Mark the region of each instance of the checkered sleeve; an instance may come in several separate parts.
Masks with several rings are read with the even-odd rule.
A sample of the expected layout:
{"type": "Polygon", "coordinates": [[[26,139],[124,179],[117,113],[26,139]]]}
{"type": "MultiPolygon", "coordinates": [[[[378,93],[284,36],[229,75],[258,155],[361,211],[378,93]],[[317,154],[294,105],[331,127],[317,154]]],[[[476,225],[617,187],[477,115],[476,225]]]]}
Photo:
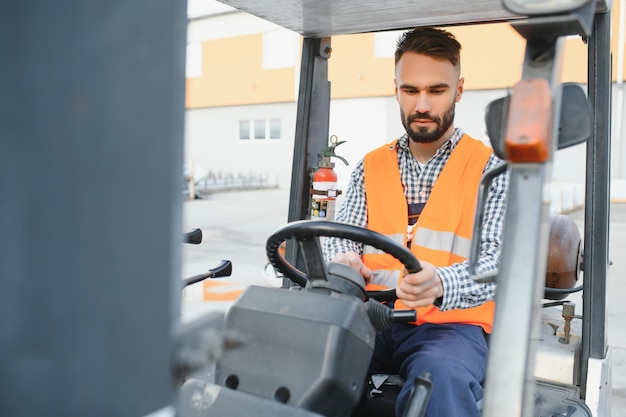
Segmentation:
{"type": "MultiPolygon", "coordinates": [[[[335,216],[335,221],[339,223],[345,223],[367,228],[367,216],[366,199],[364,181],[364,159],[362,158],[355,166],[352,172],[350,180],[342,203],[338,209],[335,216]]],[[[325,260],[330,261],[339,253],[343,253],[353,251],[359,254],[363,253],[363,244],[345,239],[330,237],[323,240],[322,246],[325,260]]]]}
{"type": "MultiPolygon", "coordinates": [[[[489,189],[482,224],[481,242],[478,263],[476,270],[481,274],[496,271],[499,267],[499,260],[508,185],[508,173],[505,172],[494,179],[489,189]]],[[[459,309],[477,306],[493,298],[495,294],[496,283],[477,284],[468,273],[468,260],[446,267],[437,268],[437,271],[442,280],[444,291],[444,296],[438,306],[441,310],[459,309]]],[[[499,164],[502,161],[493,154],[485,168],[485,172],[499,164]]]]}

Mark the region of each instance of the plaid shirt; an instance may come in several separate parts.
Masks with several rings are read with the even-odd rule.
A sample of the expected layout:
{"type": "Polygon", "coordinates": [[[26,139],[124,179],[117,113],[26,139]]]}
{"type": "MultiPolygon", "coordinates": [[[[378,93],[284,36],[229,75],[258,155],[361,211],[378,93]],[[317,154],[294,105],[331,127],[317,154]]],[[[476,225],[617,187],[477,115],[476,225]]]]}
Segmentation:
{"type": "MultiPolygon", "coordinates": [[[[398,141],[398,166],[408,205],[424,203],[428,200],[432,187],[452,152],[463,135],[463,131],[457,128],[451,138],[437,150],[436,154],[426,164],[421,167],[413,157],[408,146],[408,135],[403,135],[398,141]]],[[[481,274],[496,270],[499,265],[499,258],[508,183],[507,173],[498,177],[491,183],[485,208],[479,258],[476,270],[481,274]]],[[[443,283],[444,295],[442,300],[436,304],[442,310],[465,308],[477,306],[494,297],[496,287],[495,283],[481,284],[475,282],[470,276],[467,269],[468,261],[436,269],[443,283]]],[[[335,221],[367,227],[367,209],[364,182],[364,162],[363,157],[355,166],[342,204],[337,211],[335,221]]],[[[328,261],[332,260],[336,254],[351,251],[363,254],[363,244],[339,238],[326,238],[323,243],[324,257],[328,261]]],[[[497,165],[502,161],[493,154],[484,168],[483,173],[497,165]]]]}

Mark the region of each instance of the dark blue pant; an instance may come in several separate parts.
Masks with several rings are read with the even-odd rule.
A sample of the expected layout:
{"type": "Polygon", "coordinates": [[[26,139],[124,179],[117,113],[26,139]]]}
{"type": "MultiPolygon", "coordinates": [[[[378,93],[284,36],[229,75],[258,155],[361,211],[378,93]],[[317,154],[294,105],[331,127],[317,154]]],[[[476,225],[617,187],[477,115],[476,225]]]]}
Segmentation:
{"type": "Polygon", "coordinates": [[[430,400],[425,417],[466,417],[481,416],[477,403],[483,396],[482,382],[485,376],[487,345],[482,328],[473,325],[457,324],[427,324],[418,326],[407,324],[394,324],[382,333],[377,335],[374,354],[370,368],[370,373],[399,374],[407,380],[397,399],[395,411],[397,417],[401,416],[415,378],[426,372],[430,373],[433,386],[430,400]]]}

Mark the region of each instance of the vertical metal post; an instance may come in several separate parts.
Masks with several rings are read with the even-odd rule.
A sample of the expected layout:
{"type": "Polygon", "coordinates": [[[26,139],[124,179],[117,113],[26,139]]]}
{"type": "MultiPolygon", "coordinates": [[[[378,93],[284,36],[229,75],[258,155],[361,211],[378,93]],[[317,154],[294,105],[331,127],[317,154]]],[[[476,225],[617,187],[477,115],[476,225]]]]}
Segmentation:
{"type": "Polygon", "coordinates": [[[297,110],[297,115],[292,175],[288,220],[292,221],[305,219],[309,215],[311,171],[316,167],[318,153],[328,145],[329,130],[330,86],[328,79],[328,59],[330,55],[330,38],[304,38],[297,110]]]}
{"type": "Polygon", "coordinates": [[[527,39],[522,79],[545,79],[551,88],[553,117],[549,159],[543,163],[509,163],[509,188],[503,236],[501,262],[496,299],[496,310],[487,369],[483,415],[487,417],[516,416],[532,416],[534,408],[534,373],[536,342],[539,331],[539,317],[541,309],[541,301],[547,261],[547,252],[550,224],[549,202],[544,193],[544,185],[550,181],[552,160],[556,145],[561,101],[560,82],[563,42],[562,37],[546,43],[539,35],[537,39],[527,39]]]}
{"type": "Polygon", "coordinates": [[[592,106],[594,119],[592,137],[587,146],[587,167],[585,208],[584,257],[583,329],[581,360],[581,393],[585,394],[589,358],[605,358],[607,345],[606,322],[606,283],[608,263],[610,175],[610,148],[611,91],[610,12],[596,13],[593,31],[589,44],[588,95],[592,106]]]}
{"type": "Polygon", "coordinates": [[[58,416],[143,416],[158,410],[173,410],[175,394],[170,367],[172,322],[179,320],[182,206],[186,1],[157,0],[112,0],[104,2],[22,0],[0,2],[0,388],[0,413],[3,417],[58,416]]]}
{"type": "MultiPolygon", "coordinates": [[[[330,45],[331,38],[304,38],[302,57],[295,138],[289,208],[288,221],[303,220],[309,216],[311,194],[310,196],[311,174],[317,165],[317,156],[328,143],[329,133],[330,83],[328,79],[328,60],[331,52],[330,45]]],[[[292,265],[297,265],[297,247],[294,242],[289,241],[287,245],[286,258],[292,265]]]]}

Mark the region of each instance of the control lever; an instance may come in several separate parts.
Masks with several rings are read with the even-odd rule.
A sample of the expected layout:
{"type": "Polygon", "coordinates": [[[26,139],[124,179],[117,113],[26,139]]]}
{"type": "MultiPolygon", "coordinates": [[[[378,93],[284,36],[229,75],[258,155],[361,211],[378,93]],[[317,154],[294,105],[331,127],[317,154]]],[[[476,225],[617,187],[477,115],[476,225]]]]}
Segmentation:
{"type": "Polygon", "coordinates": [[[426,372],[419,377],[415,378],[413,387],[409,395],[409,398],[401,417],[424,417],[430,398],[432,390],[432,383],[430,373],[426,372]]]}
{"type": "Polygon", "coordinates": [[[183,287],[202,281],[209,278],[218,278],[223,277],[230,276],[232,272],[232,265],[231,261],[227,260],[221,260],[219,264],[214,268],[205,273],[183,279],[183,287]]]}
{"type": "Polygon", "coordinates": [[[391,324],[400,322],[405,323],[413,322],[417,320],[417,310],[398,310],[392,309],[379,302],[371,298],[365,303],[365,307],[371,322],[377,332],[381,332],[388,328],[391,324]]]}
{"type": "Polygon", "coordinates": [[[196,244],[200,244],[202,241],[202,237],[203,237],[201,229],[196,229],[190,232],[186,233],[183,234],[183,243],[196,244]]]}
{"type": "Polygon", "coordinates": [[[368,298],[373,299],[380,302],[393,302],[398,298],[396,292],[395,288],[391,288],[391,289],[371,291],[367,291],[368,298]]]}

